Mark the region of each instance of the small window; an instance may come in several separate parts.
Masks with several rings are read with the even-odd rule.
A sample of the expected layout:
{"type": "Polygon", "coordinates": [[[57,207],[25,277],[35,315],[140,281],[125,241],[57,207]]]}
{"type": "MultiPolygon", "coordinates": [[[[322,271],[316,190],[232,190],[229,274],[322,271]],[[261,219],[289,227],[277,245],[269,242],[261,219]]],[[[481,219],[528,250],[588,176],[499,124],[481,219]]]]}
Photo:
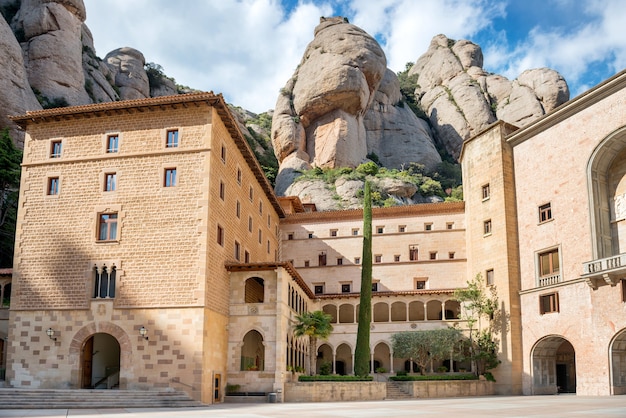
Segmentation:
{"type": "Polygon", "coordinates": [[[244,252],[244,263],[250,263],[250,254],[247,250],[245,251],[244,252]]]}
{"type": "Polygon", "coordinates": [[[237,199],[236,206],[236,214],[237,218],[240,218],[241,212],[241,205],[239,201],[237,199]]]}
{"type": "Polygon", "coordinates": [[[622,302],[626,302],[626,279],[621,279],[621,294],[622,302]]]}
{"type": "Polygon", "coordinates": [[[424,226],[424,230],[427,231],[431,231],[433,226],[433,224],[431,223],[425,223],[424,226]]]}
{"type": "Polygon", "coordinates": [[[484,235],[490,235],[492,232],[492,224],[490,219],[485,221],[484,222],[484,235]]]}
{"type": "Polygon", "coordinates": [[[309,260],[305,260],[304,263],[304,267],[308,267],[310,266],[310,262],[309,260]]]}
{"type": "Polygon", "coordinates": [[[174,148],[178,147],[178,130],[168,130],[166,134],[166,148],[174,148]]]}
{"type": "Polygon", "coordinates": [[[57,141],[53,141],[51,142],[51,146],[50,157],[53,158],[59,158],[61,157],[62,147],[62,141],[58,140],[57,141]]]}
{"type": "Polygon", "coordinates": [[[94,266],[94,289],[93,298],[115,298],[116,276],[117,275],[115,264],[109,270],[105,264],[100,268],[94,266]]]}
{"type": "Polygon", "coordinates": [[[115,191],[116,189],[116,173],[105,173],[104,190],[105,191],[115,191]]]}
{"type": "Polygon", "coordinates": [[[313,234],[314,233],[308,233],[308,238],[311,239],[314,237],[313,234]]]}
{"type": "Polygon", "coordinates": [[[271,245],[270,240],[267,240],[267,246],[266,244],[267,250],[268,255],[271,251],[271,245]]]}
{"type": "Polygon", "coordinates": [[[260,245],[262,242],[262,230],[260,229],[258,229],[258,241],[260,245]]]}
{"type": "Polygon", "coordinates": [[[218,223],[217,228],[217,242],[220,246],[224,246],[224,229],[218,223]]]}
{"type": "Polygon", "coordinates": [[[559,312],[559,306],[558,293],[552,293],[539,296],[540,308],[540,314],[552,313],[559,312]]]}
{"type": "Polygon", "coordinates": [[[448,254],[448,258],[450,259],[454,259],[455,257],[455,252],[449,252],[448,254]]]}
{"type": "Polygon", "coordinates": [[[321,266],[326,266],[327,262],[326,254],[327,253],[323,252],[318,255],[318,265],[321,266]]]}
{"type": "Polygon", "coordinates": [[[320,285],[314,285],[314,292],[316,295],[319,294],[323,294],[324,292],[324,285],[322,284],[320,285]]]}
{"type": "Polygon", "coordinates": [[[175,168],[166,168],[164,172],[164,187],[172,187],[176,186],[177,182],[177,169],[175,168]]]}
{"type": "Polygon", "coordinates": [[[560,266],[559,253],[558,249],[554,249],[538,254],[539,262],[539,271],[540,277],[552,276],[559,274],[560,270],[560,266]]]}
{"type": "Polygon", "coordinates": [[[376,292],[378,291],[378,287],[379,283],[377,282],[373,282],[372,285],[372,292],[376,292]]]}
{"type": "Polygon", "coordinates": [[[103,213],[99,214],[98,237],[98,241],[116,241],[117,239],[118,213],[103,213]]]}
{"type": "Polygon", "coordinates": [[[490,185],[488,184],[486,184],[482,186],[482,199],[485,200],[489,198],[490,196],[490,185]]]}
{"type": "Polygon", "coordinates": [[[412,261],[417,261],[418,259],[418,246],[416,245],[413,245],[409,246],[409,260],[412,261]]]}
{"type": "Polygon", "coordinates": [[[221,148],[221,160],[224,164],[226,161],[226,149],[223,145],[221,148]]]}
{"type": "Polygon", "coordinates": [[[395,262],[399,262],[400,260],[400,255],[394,255],[394,260],[395,262]]]}
{"type": "Polygon", "coordinates": [[[432,260],[436,260],[437,258],[437,253],[435,250],[434,252],[430,252],[429,255],[429,259],[432,260]]]}
{"type": "Polygon", "coordinates": [[[267,227],[270,228],[271,228],[271,218],[269,213],[267,216],[267,227]]]}
{"type": "Polygon", "coordinates": [[[398,232],[401,233],[407,232],[406,231],[406,227],[405,225],[402,225],[398,226],[398,232]]]}
{"type": "Polygon", "coordinates": [[[110,135],[108,136],[107,137],[107,141],[106,152],[109,153],[117,153],[119,149],[119,136],[117,135],[110,135]]]}
{"type": "Polygon", "coordinates": [[[248,229],[250,233],[252,232],[253,228],[253,223],[252,218],[253,217],[249,216],[248,223],[248,229]]]}
{"type": "Polygon", "coordinates": [[[351,284],[347,283],[343,283],[345,284],[341,284],[341,292],[344,293],[350,293],[351,291],[351,284]]]}
{"type": "Polygon", "coordinates": [[[288,236],[287,240],[288,238],[288,240],[292,240],[294,239],[294,235],[293,233],[289,233],[288,236]]]}
{"type": "Polygon", "coordinates": [[[59,177],[50,177],[48,178],[47,191],[47,195],[57,195],[59,194],[59,190],[60,182],[59,177]]]}
{"type": "Polygon", "coordinates": [[[486,284],[490,286],[494,284],[494,270],[492,269],[490,269],[486,271],[486,284]]]}
{"type": "Polygon", "coordinates": [[[337,258],[337,265],[343,265],[343,259],[344,258],[341,257],[337,258]]]}
{"type": "Polygon", "coordinates": [[[337,237],[338,231],[337,229],[333,229],[331,230],[330,231],[330,236],[333,237],[337,237]]]}
{"type": "Polygon", "coordinates": [[[259,214],[262,215],[263,213],[263,205],[262,201],[259,201],[259,214]]]}
{"type": "Polygon", "coordinates": [[[252,186],[250,186],[249,189],[249,199],[252,203],[253,200],[253,198],[254,192],[252,186]]]}
{"type": "Polygon", "coordinates": [[[446,228],[447,230],[451,230],[454,229],[454,223],[452,222],[448,222],[450,223],[446,223],[446,228]]]}
{"type": "Polygon", "coordinates": [[[359,229],[357,228],[353,228],[352,231],[352,235],[354,236],[358,236],[359,234],[359,229]]]}
{"type": "Polygon", "coordinates": [[[426,281],[424,280],[418,280],[420,279],[416,280],[416,288],[417,290],[421,290],[426,289],[426,281]]]}
{"type": "Polygon", "coordinates": [[[242,173],[241,169],[238,168],[237,171],[237,182],[240,186],[242,182],[242,173]]]}
{"type": "Polygon", "coordinates": [[[358,265],[359,264],[361,263],[361,258],[359,257],[355,257],[354,260],[354,264],[358,265]]]}
{"type": "Polygon", "coordinates": [[[548,203],[543,205],[539,206],[539,222],[542,223],[552,219],[551,207],[551,203],[548,203]]]}
{"type": "Polygon", "coordinates": [[[223,200],[225,199],[225,186],[224,182],[220,181],[219,192],[220,199],[223,200]]]}
{"type": "Polygon", "coordinates": [[[379,234],[383,234],[384,232],[384,226],[377,226],[376,229],[376,233],[379,234]]]}
{"type": "Polygon", "coordinates": [[[382,255],[380,254],[378,254],[374,256],[374,259],[375,263],[381,263],[382,261],[382,255]]]}
{"type": "Polygon", "coordinates": [[[235,241],[234,244],[234,256],[237,261],[240,261],[240,257],[241,247],[240,243],[237,241],[235,241]]]}

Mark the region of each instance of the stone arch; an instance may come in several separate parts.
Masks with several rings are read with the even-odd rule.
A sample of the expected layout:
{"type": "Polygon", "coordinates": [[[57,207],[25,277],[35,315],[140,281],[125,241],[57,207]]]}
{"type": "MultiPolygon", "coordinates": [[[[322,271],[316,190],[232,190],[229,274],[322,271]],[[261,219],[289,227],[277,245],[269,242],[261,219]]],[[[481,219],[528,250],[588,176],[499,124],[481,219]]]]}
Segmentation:
{"type": "Polygon", "coordinates": [[[611,395],[622,395],[626,394],[626,328],[618,332],[611,341],[609,345],[610,372],[611,384],[611,395]]]}
{"type": "Polygon", "coordinates": [[[571,343],[566,339],[559,335],[550,335],[542,338],[536,342],[531,351],[532,377],[532,394],[536,395],[543,394],[572,393],[576,393],[576,373],[575,350],[571,343]]]}
{"type": "Polygon", "coordinates": [[[373,322],[389,322],[389,305],[385,302],[378,302],[374,304],[373,312],[372,316],[373,322]]]}
{"type": "Polygon", "coordinates": [[[427,303],[427,320],[441,320],[442,318],[442,306],[441,301],[437,300],[432,300],[427,303]]]}
{"type": "Polygon", "coordinates": [[[350,344],[346,342],[342,342],[337,345],[335,349],[335,369],[336,373],[341,375],[345,375],[353,373],[353,350],[350,344]]]}
{"type": "MultiPolygon", "coordinates": [[[[69,364],[72,366],[70,386],[73,388],[80,388],[82,380],[82,357],[84,347],[89,338],[98,333],[108,334],[115,338],[119,344],[120,352],[120,362],[119,389],[125,389],[128,387],[129,377],[133,375],[132,350],[132,344],[130,338],[126,332],[119,326],[109,322],[105,321],[97,323],[93,322],[84,326],[76,332],[72,338],[69,348],[69,364]]],[[[137,336],[139,337],[139,326],[136,326],[137,330],[137,336]]]]}
{"type": "Polygon", "coordinates": [[[391,357],[391,349],[385,340],[377,343],[374,347],[373,353],[374,365],[370,368],[376,373],[376,369],[380,367],[385,369],[387,373],[392,370],[391,357]]]}
{"type": "Polygon", "coordinates": [[[264,299],[265,287],[263,279],[258,277],[252,277],[245,280],[245,303],[263,303],[264,299]]]}
{"type": "Polygon", "coordinates": [[[322,311],[327,314],[331,316],[331,322],[333,323],[337,323],[337,309],[336,305],[332,304],[327,304],[322,307],[322,311]]]}
{"type": "Polygon", "coordinates": [[[339,305],[339,323],[354,323],[355,321],[355,309],[354,305],[347,303],[339,305]]]}
{"type": "MultiPolygon", "coordinates": [[[[333,359],[333,349],[329,343],[323,343],[318,347],[317,352],[316,373],[320,375],[322,364],[329,362],[332,363],[333,359]]],[[[333,369],[331,364],[331,366],[331,372],[333,369]]]]}
{"type": "Polygon", "coordinates": [[[263,371],[265,363],[265,348],[264,337],[259,331],[252,329],[245,334],[242,340],[241,353],[240,370],[259,371],[263,371]]]}
{"type": "Polygon", "coordinates": [[[421,301],[411,301],[409,304],[409,321],[421,321],[425,320],[424,313],[424,303],[421,301]]]}
{"type": "Polygon", "coordinates": [[[400,301],[396,301],[391,304],[391,320],[392,322],[397,321],[406,321],[407,319],[407,312],[406,305],[404,302],[400,301]]]}
{"type": "Polygon", "coordinates": [[[449,299],[445,301],[444,317],[446,320],[453,319],[459,319],[461,312],[461,305],[457,300],[453,299],[449,299]]]}
{"type": "Polygon", "coordinates": [[[598,144],[592,153],[587,166],[587,174],[593,257],[598,259],[612,256],[626,251],[626,190],[626,177],[624,156],[626,152],[626,126],[614,131],[598,144]]]}

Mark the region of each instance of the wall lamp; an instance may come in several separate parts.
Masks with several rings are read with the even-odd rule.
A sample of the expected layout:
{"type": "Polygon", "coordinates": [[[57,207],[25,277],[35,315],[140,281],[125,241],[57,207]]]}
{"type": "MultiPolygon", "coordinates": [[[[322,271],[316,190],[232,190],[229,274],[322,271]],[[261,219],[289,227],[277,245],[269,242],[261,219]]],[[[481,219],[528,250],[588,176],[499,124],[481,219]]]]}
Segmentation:
{"type": "Polygon", "coordinates": [[[140,327],[139,332],[142,338],[144,338],[146,340],[150,339],[149,338],[147,335],[148,330],[143,326],[140,327]]]}
{"type": "Polygon", "coordinates": [[[55,332],[52,328],[48,328],[46,331],[46,333],[51,340],[56,341],[57,341],[57,339],[55,336],[54,338],[55,332]]]}

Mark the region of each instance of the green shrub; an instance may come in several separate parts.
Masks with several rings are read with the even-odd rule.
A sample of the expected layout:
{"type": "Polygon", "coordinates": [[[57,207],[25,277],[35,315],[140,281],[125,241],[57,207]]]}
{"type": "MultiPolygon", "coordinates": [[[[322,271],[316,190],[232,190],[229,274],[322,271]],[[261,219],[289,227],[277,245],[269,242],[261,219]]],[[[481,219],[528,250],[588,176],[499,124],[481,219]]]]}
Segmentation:
{"type": "Polygon", "coordinates": [[[407,376],[408,374],[408,372],[403,370],[402,371],[398,371],[396,372],[396,376],[407,376]]]}
{"type": "Polygon", "coordinates": [[[451,374],[429,375],[399,375],[389,377],[390,380],[399,381],[427,381],[450,380],[476,380],[479,378],[472,373],[467,373],[463,374],[451,374]]]}
{"type": "Polygon", "coordinates": [[[375,369],[375,372],[378,373],[385,373],[388,371],[383,367],[379,367],[375,369]]]}
{"type": "Polygon", "coordinates": [[[327,381],[342,381],[346,382],[355,381],[372,381],[374,377],[370,376],[360,377],[361,376],[343,375],[316,375],[312,376],[306,375],[302,375],[297,379],[301,382],[327,381]]]}
{"type": "Polygon", "coordinates": [[[377,174],[379,169],[378,165],[371,161],[370,162],[364,163],[359,165],[356,169],[356,171],[367,175],[371,175],[373,176],[377,174]]]}
{"type": "Polygon", "coordinates": [[[320,375],[322,375],[326,376],[331,375],[332,370],[332,366],[331,362],[325,362],[320,365],[320,375]]]}

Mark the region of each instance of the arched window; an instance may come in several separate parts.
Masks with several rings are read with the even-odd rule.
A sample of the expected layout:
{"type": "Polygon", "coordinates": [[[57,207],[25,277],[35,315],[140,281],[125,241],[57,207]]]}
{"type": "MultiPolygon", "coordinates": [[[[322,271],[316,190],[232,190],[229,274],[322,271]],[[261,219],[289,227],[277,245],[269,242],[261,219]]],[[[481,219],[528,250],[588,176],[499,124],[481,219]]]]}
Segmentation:
{"type": "Polygon", "coordinates": [[[243,337],[243,345],[241,351],[241,363],[240,361],[241,370],[250,371],[264,371],[264,347],[262,334],[255,330],[251,330],[243,337]]]}
{"type": "Polygon", "coordinates": [[[258,277],[254,277],[246,280],[245,285],[245,303],[264,303],[264,280],[258,277]]]}
{"type": "Polygon", "coordinates": [[[116,276],[116,268],[114,264],[109,270],[105,264],[100,269],[96,266],[94,266],[94,289],[93,298],[115,298],[116,276]]]}

